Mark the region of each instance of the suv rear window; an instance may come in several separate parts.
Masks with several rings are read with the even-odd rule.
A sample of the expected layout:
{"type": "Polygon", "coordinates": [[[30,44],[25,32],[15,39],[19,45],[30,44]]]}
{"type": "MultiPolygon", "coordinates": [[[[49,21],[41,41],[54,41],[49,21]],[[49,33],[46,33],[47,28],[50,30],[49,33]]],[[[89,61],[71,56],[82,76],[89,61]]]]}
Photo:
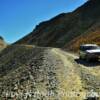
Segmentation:
{"type": "Polygon", "coordinates": [[[97,46],[80,46],[80,50],[84,51],[88,50],[97,49],[99,47],[97,46]]]}

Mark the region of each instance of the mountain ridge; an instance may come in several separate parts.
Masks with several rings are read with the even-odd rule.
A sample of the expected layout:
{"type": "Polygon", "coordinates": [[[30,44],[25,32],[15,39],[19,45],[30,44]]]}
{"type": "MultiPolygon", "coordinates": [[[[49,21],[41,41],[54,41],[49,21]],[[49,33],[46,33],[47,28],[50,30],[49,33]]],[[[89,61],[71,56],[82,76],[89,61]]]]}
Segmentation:
{"type": "MultiPolygon", "coordinates": [[[[62,48],[66,46],[64,45],[68,46],[66,45],[72,42],[71,41],[86,33],[87,30],[93,26],[95,26],[96,23],[99,23],[98,21],[100,17],[100,12],[99,14],[100,6],[100,0],[90,0],[85,3],[85,4],[78,8],[74,11],[69,13],[63,13],[57,16],[52,19],[51,19],[48,21],[42,22],[38,25],[36,27],[30,34],[26,36],[22,39],[16,42],[15,44],[29,44],[33,45],[32,44],[40,46],[54,47],[58,47],[62,48]]],[[[90,43],[93,41],[88,42],[90,43]]],[[[88,34],[87,32],[86,36],[88,34]]],[[[80,43],[78,46],[79,47],[80,43]]],[[[74,51],[74,48],[73,49],[74,51]]]]}

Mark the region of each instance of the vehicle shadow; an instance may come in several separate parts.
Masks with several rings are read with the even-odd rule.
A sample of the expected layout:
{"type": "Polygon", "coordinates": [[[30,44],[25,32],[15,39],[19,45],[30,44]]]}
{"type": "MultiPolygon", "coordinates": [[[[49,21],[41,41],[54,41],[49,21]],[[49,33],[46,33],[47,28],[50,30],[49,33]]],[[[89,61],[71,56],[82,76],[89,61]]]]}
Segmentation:
{"type": "Polygon", "coordinates": [[[79,64],[83,65],[87,67],[93,67],[100,66],[100,61],[88,61],[82,60],[78,58],[79,59],[75,59],[75,62],[79,64]]]}

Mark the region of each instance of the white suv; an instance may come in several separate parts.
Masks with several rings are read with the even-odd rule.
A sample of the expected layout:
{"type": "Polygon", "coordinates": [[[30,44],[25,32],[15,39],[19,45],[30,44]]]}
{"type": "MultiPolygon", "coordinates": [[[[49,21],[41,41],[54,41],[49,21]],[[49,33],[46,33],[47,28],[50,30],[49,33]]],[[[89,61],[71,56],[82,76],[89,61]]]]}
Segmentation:
{"type": "Polygon", "coordinates": [[[96,60],[100,59],[100,47],[98,45],[94,44],[85,44],[80,46],[80,50],[79,55],[80,55],[80,59],[84,59],[88,61],[92,60],[96,60]]]}

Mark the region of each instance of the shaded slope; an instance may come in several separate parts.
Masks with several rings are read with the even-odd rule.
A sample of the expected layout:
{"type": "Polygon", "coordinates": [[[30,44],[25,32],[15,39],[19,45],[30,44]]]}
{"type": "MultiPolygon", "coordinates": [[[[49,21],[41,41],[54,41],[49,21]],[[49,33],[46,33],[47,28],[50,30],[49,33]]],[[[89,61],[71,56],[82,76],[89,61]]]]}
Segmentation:
{"type": "Polygon", "coordinates": [[[99,14],[100,8],[100,0],[90,0],[82,6],[77,9],[73,12],[69,13],[63,13],[59,15],[48,21],[40,23],[41,24],[37,25],[35,29],[28,35],[22,39],[16,42],[18,44],[32,44],[42,46],[49,46],[58,47],[62,47],[69,42],[79,36],[83,34],[85,34],[86,31],[91,27],[97,23],[99,18],[100,18],[100,12],[99,14]]]}

